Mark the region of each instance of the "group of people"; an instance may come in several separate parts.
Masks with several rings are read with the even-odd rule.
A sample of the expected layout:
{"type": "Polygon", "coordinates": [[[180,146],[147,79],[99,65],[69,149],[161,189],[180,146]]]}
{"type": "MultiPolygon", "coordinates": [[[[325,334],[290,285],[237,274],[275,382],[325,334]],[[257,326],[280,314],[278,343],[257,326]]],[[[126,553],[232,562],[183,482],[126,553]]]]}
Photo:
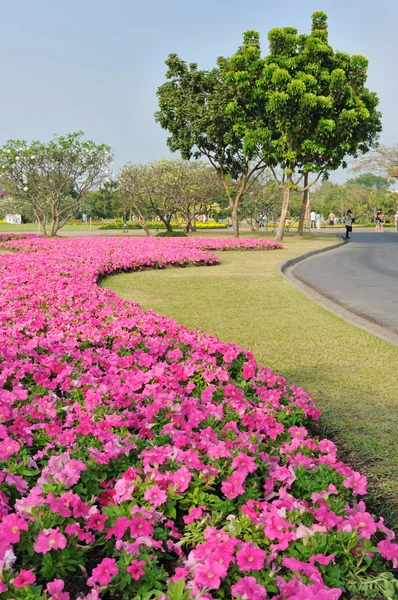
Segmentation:
{"type": "Polygon", "coordinates": [[[321,227],[321,216],[319,212],[315,212],[313,209],[310,214],[310,218],[311,228],[315,228],[320,229],[321,227]]]}

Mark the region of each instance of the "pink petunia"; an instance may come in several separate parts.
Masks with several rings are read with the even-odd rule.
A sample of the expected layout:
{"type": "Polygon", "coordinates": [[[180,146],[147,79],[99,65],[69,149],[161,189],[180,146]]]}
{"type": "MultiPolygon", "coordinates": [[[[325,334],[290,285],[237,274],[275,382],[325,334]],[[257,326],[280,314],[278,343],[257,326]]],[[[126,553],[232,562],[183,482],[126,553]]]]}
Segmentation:
{"type": "Polygon", "coordinates": [[[145,491],[144,496],[145,500],[149,502],[155,508],[163,504],[167,501],[167,494],[157,486],[152,486],[154,487],[149,488],[145,491]]]}
{"type": "Polygon", "coordinates": [[[138,581],[141,577],[141,576],[145,574],[145,570],[142,567],[146,565],[146,563],[143,559],[142,561],[133,560],[130,565],[125,569],[129,573],[133,580],[138,581]]]}
{"type": "Polygon", "coordinates": [[[267,591],[262,585],[258,584],[255,578],[251,576],[247,576],[240,579],[237,583],[233,585],[231,589],[232,597],[237,598],[235,597],[245,598],[248,600],[265,600],[267,597],[267,591]]]}
{"type": "Polygon", "coordinates": [[[6,461],[14,454],[20,450],[20,444],[16,441],[9,437],[7,437],[0,442],[0,461],[6,461]]]}
{"type": "Polygon", "coordinates": [[[64,549],[66,547],[67,541],[65,536],[59,532],[59,527],[54,529],[45,529],[40,532],[38,537],[34,544],[34,550],[38,553],[46,554],[48,552],[52,550],[64,549]]]}
{"type": "Polygon", "coordinates": [[[365,476],[361,476],[357,471],[352,471],[351,475],[343,481],[343,486],[347,488],[351,488],[354,496],[361,495],[367,495],[367,479],[365,476]]]}
{"type": "Polygon", "coordinates": [[[27,571],[22,569],[19,574],[16,578],[10,580],[10,582],[13,586],[17,588],[21,588],[31,584],[35,582],[36,578],[36,577],[31,570],[27,571]]]}
{"type": "Polygon", "coordinates": [[[0,537],[7,540],[11,543],[16,543],[20,541],[20,532],[23,530],[28,531],[29,527],[27,522],[23,519],[19,517],[14,513],[4,516],[2,521],[0,525],[0,537]]]}
{"type": "Polygon", "coordinates": [[[236,557],[238,566],[241,571],[246,571],[259,570],[263,568],[266,555],[266,551],[262,550],[252,543],[250,542],[241,544],[240,550],[236,553],[236,557]]]}
{"type": "Polygon", "coordinates": [[[225,577],[227,573],[227,568],[223,565],[215,561],[210,563],[210,560],[206,560],[203,565],[196,566],[194,573],[194,580],[195,584],[199,586],[204,587],[211,589],[219,589],[221,582],[221,578],[225,577]]]}
{"type": "Polygon", "coordinates": [[[118,568],[116,564],[116,560],[109,558],[104,558],[92,571],[92,576],[87,580],[88,585],[92,586],[98,583],[102,586],[105,586],[109,584],[112,577],[118,574],[118,568]]]}
{"type": "Polygon", "coordinates": [[[53,581],[48,583],[46,587],[46,591],[50,594],[52,600],[69,600],[70,596],[69,592],[64,592],[63,590],[65,585],[64,581],[58,579],[54,579],[53,581]]]}
{"type": "Polygon", "coordinates": [[[376,545],[384,559],[392,561],[393,568],[398,568],[398,544],[392,542],[388,539],[381,541],[376,545]]]}

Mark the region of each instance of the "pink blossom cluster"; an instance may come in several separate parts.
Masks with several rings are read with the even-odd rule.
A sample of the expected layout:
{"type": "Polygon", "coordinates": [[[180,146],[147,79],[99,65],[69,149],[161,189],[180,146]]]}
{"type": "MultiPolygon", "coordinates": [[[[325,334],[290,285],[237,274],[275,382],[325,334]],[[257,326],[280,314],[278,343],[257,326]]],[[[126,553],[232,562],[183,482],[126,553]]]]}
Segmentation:
{"type": "Polygon", "coordinates": [[[310,435],[320,414],[309,395],[266,368],[257,365],[251,353],[209,335],[180,326],[176,322],[118,298],[114,293],[97,285],[99,279],[114,272],[170,266],[215,265],[219,260],[211,250],[279,248],[273,243],[259,240],[104,238],[55,239],[32,237],[4,242],[0,247],[20,251],[0,258],[0,326],[0,592],[5,599],[34,598],[57,600],[92,600],[124,597],[173,598],[303,599],[332,600],[356,595],[359,584],[386,573],[385,560],[398,567],[398,548],[392,531],[368,512],[360,496],[366,494],[366,478],[339,460],[333,442],[310,435]]]}

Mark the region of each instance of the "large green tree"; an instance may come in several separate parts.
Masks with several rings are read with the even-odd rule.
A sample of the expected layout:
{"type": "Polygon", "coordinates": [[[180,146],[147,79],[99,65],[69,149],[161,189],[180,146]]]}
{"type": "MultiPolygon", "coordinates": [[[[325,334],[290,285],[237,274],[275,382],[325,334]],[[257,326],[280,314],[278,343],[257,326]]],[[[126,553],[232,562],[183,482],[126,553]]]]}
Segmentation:
{"type": "MultiPolygon", "coordinates": [[[[254,143],[252,138],[247,145],[243,131],[248,113],[238,114],[232,110],[234,98],[234,86],[229,77],[230,68],[229,60],[222,58],[217,59],[217,67],[209,71],[199,70],[196,62],[188,65],[175,54],[170,54],[166,62],[168,69],[166,75],[167,80],[158,90],[159,111],[155,115],[155,120],[170,133],[167,141],[169,148],[174,152],[179,151],[184,159],[199,158],[206,158],[216,170],[225,191],[231,212],[235,236],[239,236],[239,227],[238,212],[240,201],[267,166],[259,151],[259,143],[254,143]]],[[[259,44],[249,39],[240,50],[247,63],[253,64],[253,70],[247,78],[249,85],[255,86],[261,71],[259,44]]]]}
{"type": "MultiPolygon", "coordinates": [[[[234,101],[230,106],[232,113],[242,124],[239,130],[247,147],[258,147],[260,142],[262,158],[270,167],[283,192],[281,217],[276,239],[282,239],[289,203],[291,190],[300,188],[304,191],[321,177],[340,166],[346,166],[345,157],[367,152],[376,143],[381,127],[380,114],[377,110],[378,97],[365,87],[368,61],[363,57],[334,51],[328,42],[327,18],[324,13],[316,12],[312,18],[312,32],[301,36],[294,27],[272,29],[268,36],[270,47],[269,55],[263,59],[256,53],[257,66],[246,60],[241,50],[229,61],[229,79],[234,85],[234,101]],[[260,74],[256,82],[252,84],[253,73],[260,74]]],[[[258,34],[248,31],[244,36],[245,43],[258,47],[258,34]]]]}
{"type": "Polygon", "coordinates": [[[9,140],[0,150],[0,179],[5,188],[13,198],[33,211],[36,218],[40,223],[44,234],[56,235],[59,229],[75,214],[89,190],[98,188],[109,175],[112,158],[110,147],[103,144],[99,145],[90,140],[83,139],[82,131],[62,136],[56,136],[47,143],[36,141],[29,144],[23,140],[9,140]]]}

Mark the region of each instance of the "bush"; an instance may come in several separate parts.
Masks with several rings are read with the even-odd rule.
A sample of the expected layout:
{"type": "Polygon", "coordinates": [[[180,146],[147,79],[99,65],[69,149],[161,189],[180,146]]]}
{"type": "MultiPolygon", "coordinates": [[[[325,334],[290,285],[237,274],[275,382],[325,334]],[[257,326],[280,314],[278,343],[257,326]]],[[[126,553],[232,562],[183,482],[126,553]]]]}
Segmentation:
{"type": "Polygon", "coordinates": [[[156,234],[156,237],[187,237],[185,233],[181,231],[163,231],[165,232],[160,232],[156,234]]]}
{"type": "MultiPolygon", "coordinates": [[[[196,223],[196,229],[227,229],[227,224],[220,223],[214,222],[208,222],[204,223],[198,222],[200,223],[196,223]]],[[[123,228],[123,221],[116,221],[111,223],[105,223],[98,228],[104,230],[118,230],[123,228]]],[[[156,229],[166,229],[164,223],[159,221],[147,221],[147,226],[149,230],[156,229]]],[[[142,227],[138,222],[134,222],[128,221],[126,225],[128,229],[136,229],[134,230],[142,229],[142,227]]],[[[171,226],[174,228],[185,228],[186,224],[184,223],[171,222],[171,226]]]]}

